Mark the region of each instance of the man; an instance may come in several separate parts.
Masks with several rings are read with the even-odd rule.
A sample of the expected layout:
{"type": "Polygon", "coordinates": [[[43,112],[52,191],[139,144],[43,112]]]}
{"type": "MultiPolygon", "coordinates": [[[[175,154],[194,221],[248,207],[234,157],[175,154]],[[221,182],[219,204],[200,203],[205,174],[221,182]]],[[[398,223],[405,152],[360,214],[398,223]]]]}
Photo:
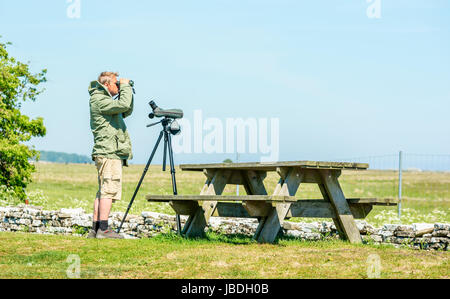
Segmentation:
{"type": "Polygon", "coordinates": [[[99,189],[94,204],[93,223],[93,227],[87,238],[96,238],[100,239],[109,238],[119,239],[121,236],[108,228],[108,220],[112,204],[116,201],[121,199],[122,183],[122,166],[127,166],[127,160],[132,158],[131,141],[125,124],[123,119],[131,115],[133,110],[133,92],[128,79],[120,79],[120,91],[117,82],[118,73],[110,72],[102,72],[97,81],[92,81],[89,88],[90,100],[90,123],[94,138],[94,145],[92,158],[96,165],[98,172],[98,177],[99,189]],[[119,94],[117,99],[112,98],[119,94]]]}

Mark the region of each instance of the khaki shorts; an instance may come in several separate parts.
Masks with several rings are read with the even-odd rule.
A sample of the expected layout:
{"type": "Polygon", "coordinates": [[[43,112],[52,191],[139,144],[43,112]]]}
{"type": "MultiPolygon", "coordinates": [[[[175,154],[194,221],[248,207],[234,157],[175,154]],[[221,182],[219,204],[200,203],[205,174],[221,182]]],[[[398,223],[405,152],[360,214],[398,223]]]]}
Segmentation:
{"type": "Polygon", "coordinates": [[[122,187],[122,171],[123,161],[116,159],[110,159],[102,157],[95,157],[95,162],[98,172],[98,179],[99,189],[97,194],[97,198],[102,199],[112,199],[114,202],[121,199],[122,187]]]}

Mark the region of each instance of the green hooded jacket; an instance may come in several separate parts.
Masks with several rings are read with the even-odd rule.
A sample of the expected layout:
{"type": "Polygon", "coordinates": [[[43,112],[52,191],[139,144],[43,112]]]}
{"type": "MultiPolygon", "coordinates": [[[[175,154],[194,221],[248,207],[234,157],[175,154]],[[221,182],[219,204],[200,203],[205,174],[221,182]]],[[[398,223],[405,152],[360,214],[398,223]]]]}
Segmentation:
{"type": "Polygon", "coordinates": [[[92,81],[89,86],[90,102],[90,124],[94,139],[94,145],[92,155],[93,160],[98,156],[113,159],[118,159],[125,160],[132,159],[132,148],[130,138],[125,123],[123,119],[131,115],[133,111],[133,96],[132,87],[128,84],[120,84],[120,95],[119,99],[114,100],[107,88],[97,81],[92,81]]]}

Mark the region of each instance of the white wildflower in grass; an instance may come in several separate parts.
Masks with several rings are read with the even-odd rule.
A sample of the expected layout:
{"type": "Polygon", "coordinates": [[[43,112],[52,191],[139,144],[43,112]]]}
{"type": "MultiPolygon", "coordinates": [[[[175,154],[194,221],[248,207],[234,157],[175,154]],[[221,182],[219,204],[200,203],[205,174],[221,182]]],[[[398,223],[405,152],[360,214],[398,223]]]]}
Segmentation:
{"type": "Polygon", "coordinates": [[[444,217],[448,214],[444,211],[442,210],[436,210],[436,209],[431,212],[434,214],[439,215],[444,217]]]}
{"type": "Polygon", "coordinates": [[[14,191],[8,188],[8,187],[4,185],[0,185],[0,206],[12,206],[17,205],[21,202],[15,195],[14,191]]]}
{"type": "Polygon", "coordinates": [[[401,219],[398,218],[397,210],[382,210],[372,217],[372,221],[367,221],[373,225],[394,224],[408,224],[424,222],[425,223],[430,223],[447,222],[447,215],[446,211],[436,209],[431,212],[427,213],[419,209],[406,208],[402,209],[401,219]]]}
{"type": "Polygon", "coordinates": [[[38,206],[47,207],[49,201],[48,197],[44,194],[44,191],[40,190],[35,190],[33,191],[27,192],[27,196],[31,205],[38,206]]]}

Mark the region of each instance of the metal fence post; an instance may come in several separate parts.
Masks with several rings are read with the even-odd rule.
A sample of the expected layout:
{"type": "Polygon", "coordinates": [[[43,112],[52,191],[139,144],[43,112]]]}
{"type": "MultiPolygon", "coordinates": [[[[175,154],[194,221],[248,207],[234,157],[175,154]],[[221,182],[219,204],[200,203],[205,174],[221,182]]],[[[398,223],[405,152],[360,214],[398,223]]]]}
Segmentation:
{"type": "MultiPolygon", "coordinates": [[[[236,194],[238,197],[240,192],[239,188],[239,184],[237,184],[236,187],[236,194]]],[[[239,154],[237,151],[236,156],[236,163],[239,163],[239,154]]]]}
{"type": "Polygon", "coordinates": [[[401,150],[399,153],[399,174],[398,191],[399,191],[398,196],[399,201],[398,206],[398,218],[401,219],[401,212],[402,194],[402,159],[403,153],[401,150]]]}

